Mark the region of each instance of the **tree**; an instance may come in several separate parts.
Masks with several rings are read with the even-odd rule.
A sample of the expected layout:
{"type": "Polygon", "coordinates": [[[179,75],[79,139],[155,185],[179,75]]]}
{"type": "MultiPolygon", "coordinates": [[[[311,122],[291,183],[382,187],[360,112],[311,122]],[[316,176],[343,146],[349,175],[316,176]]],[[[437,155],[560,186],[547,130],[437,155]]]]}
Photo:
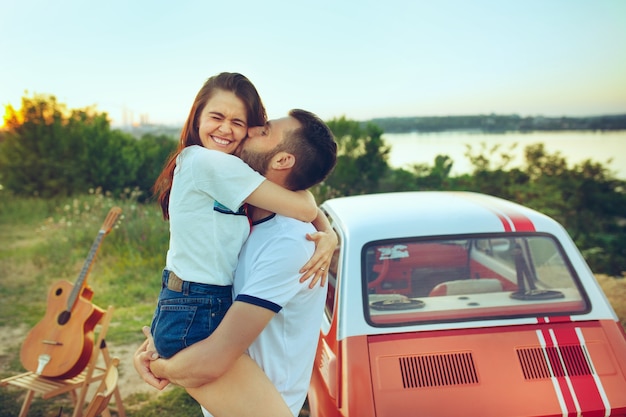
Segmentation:
{"type": "Polygon", "coordinates": [[[587,159],[569,168],[566,159],[558,152],[548,155],[543,144],[536,144],[525,148],[525,170],[530,182],[521,192],[518,200],[554,218],[565,227],[585,256],[586,260],[594,270],[616,275],[621,274],[626,264],[626,252],[623,245],[626,240],[626,226],[623,208],[626,204],[626,182],[618,179],[603,165],[587,159]]]}
{"type": "Polygon", "coordinates": [[[68,112],[63,105],[57,103],[55,97],[36,96],[32,98],[24,97],[22,101],[22,108],[18,111],[11,106],[7,106],[5,117],[5,124],[8,130],[6,139],[2,144],[0,169],[5,187],[17,193],[34,195],[67,194],[70,188],[83,179],[71,168],[64,166],[64,162],[84,152],[79,143],[74,143],[75,135],[64,135],[64,116],[68,112]]]}
{"type": "Polygon", "coordinates": [[[358,121],[348,120],[343,115],[341,118],[332,120],[327,123],[336,138],[338,145],[338,157],[335,169],[326,182],[336,191],[337,195],[353,195],[379,191],[379,182],[389,170],[388,159],[390,148],[384,142],[382,138],[383,131],[376,124],[369,123],[363,128],[358,121]]]}
{"type": "Polygon", "coordinates": [[[138,142],[138,145],[141,151],[141,161],[137,178],[137,185],[144,193],[146,197],[151,195],[151,190],[154,183],[164,166],[167,157],[176,150],[177,142],[173,137],[162,135],[144,134],[138,142]]]}
{"type": "Polygon", "coordinates": [[[137,185],[137,179],[143,160],[138,142],[131,136],[111,129],[107,114],[98,112],[93,108],[69,110],[53,96],[43,95],[22,98],[22,107],[18,110],[8,105],[4,116],[7,129],[4,139],[0,145],[0,176],[4,187],[17,194],[47,197],[69,195],[86,192],[90,188],[100,187],[107,191],[117,192],[137,185]]]}

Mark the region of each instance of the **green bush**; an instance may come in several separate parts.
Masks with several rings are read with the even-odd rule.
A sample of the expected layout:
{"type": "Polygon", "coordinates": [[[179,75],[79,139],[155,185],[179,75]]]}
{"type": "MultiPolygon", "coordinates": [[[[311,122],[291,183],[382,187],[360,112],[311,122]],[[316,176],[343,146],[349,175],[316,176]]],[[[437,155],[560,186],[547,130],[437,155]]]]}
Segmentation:
{"type": "Polygon", "coordinates": [[[4,188],[18,195],[48,197],[69,196],[87,193],[88,189],[98,187],[117,194],[128,188],[138,188],[147,196],[167,156],[175,149],[177,142],[172,137],[147,135],[139,141],[131,135],[118,130],[112,130],[106,113],[99,113],[93,108],[69,110],[53,96],[36,95],[22,98],[22,109],[16,110],[8,105],[5,117],[7,128],[0,142],[0,180],[4,188]]]}

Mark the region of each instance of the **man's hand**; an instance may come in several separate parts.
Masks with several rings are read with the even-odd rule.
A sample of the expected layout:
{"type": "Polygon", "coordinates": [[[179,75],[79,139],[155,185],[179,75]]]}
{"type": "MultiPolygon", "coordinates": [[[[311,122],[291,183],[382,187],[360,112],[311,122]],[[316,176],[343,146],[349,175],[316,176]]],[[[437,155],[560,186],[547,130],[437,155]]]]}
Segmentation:
{"type": "Polygon", "coordinates": [[[155,375],[153,373],[151,369],[151,365],[153,361],[159,358],[154,346],[153,340],[149,328],[145,326],[143,329],[144,334],[146,335],[146,339],[134,354],[133,361],[134,366],[137,372],[145,382],[159,390],[163,390],[169,383],[169,380],[163,378],[159,378],[155,375]]]}

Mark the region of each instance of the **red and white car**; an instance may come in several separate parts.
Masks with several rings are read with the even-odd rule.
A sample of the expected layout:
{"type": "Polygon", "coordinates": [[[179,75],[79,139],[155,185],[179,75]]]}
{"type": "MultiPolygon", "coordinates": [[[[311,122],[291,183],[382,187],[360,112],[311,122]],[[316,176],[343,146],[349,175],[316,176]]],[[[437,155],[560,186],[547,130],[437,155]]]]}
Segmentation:
{"type": "Polygon", "coordinates": [[[616,315],[577,248],[562,226],[547,216],[514,203],[481,194],[462,192],[409,192],[336,198],[321,205],[338,233],[340,242],[330,271],[327,303],[308,397],[311,416],[396,417],[626,416],[626,337],[616,315]]]}

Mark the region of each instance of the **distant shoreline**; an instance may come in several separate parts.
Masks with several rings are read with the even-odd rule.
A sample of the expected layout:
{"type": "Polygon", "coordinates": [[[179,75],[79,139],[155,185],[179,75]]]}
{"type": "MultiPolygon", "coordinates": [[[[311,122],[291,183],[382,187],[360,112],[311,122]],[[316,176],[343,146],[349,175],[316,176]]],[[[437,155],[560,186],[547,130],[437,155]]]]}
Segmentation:
{"type": "MultiPolygon", "coordinates": [[[[463,132],[491,133],[555,131],[617,131],[626,130],[626,114],[583,117],[555,117],[533,116],[522,117],[518,115],[501,115],[492,114],[488,115],[448,116],[424,116],[376,118],[358,122],[364,126],[372,122],[382,129],[384,133],[414,133],[463,132]]],[[[147,133],[178,137],[183,126],[177,126],[154,124],[134,126],[118,126],[114,128],[133,134],[137,138],[147,133]]]]}
{"type": "Polygon", "coordinates": [[[626,114],[585,117],[554,117],[534,116],[522,117],[518,115],[501,115],[492,114],[488,115],[452,116],[404,117],[374,118],[360,123],[364,125],[372,123],[378,126],[386,133],[419,133],[453,131],[492,133],[518,132],[557,131],[613,131],[626,130],[626,114]]]}

